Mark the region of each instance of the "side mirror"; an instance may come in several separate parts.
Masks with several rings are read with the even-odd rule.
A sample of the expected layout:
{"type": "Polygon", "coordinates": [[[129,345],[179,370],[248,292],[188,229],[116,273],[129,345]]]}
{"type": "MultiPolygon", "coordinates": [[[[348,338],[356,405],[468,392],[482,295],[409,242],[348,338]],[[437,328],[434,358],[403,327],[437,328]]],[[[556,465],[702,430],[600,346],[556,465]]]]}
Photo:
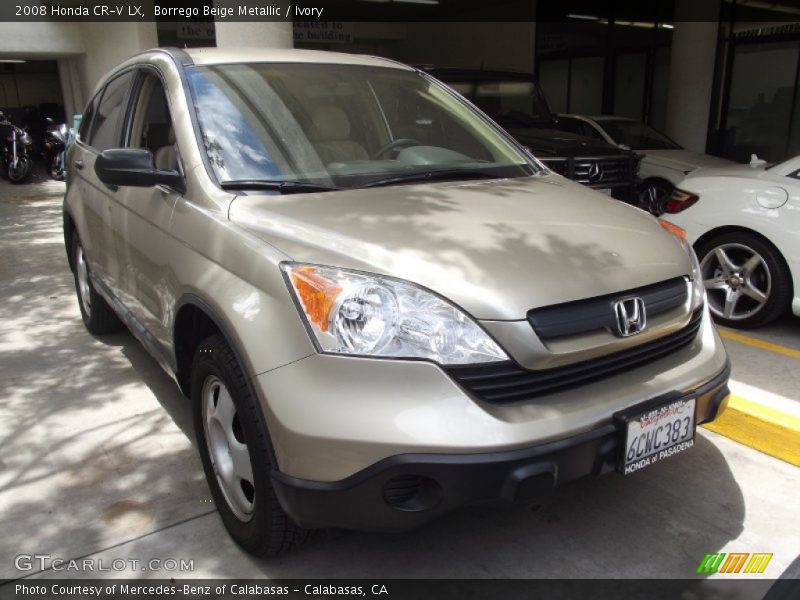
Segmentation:
{"type": "Polygon", "coordinates": [[[151,187],[159,185],[167,186],[180,191],[184,190],[183,177],[177,171],[167,170],[158,170],[155,166],[153,154],[150,150],[137,148],[118,148],[103,151],[98,157],[94,165],[95,172],[102,183],[113,186],[151,187]]]}

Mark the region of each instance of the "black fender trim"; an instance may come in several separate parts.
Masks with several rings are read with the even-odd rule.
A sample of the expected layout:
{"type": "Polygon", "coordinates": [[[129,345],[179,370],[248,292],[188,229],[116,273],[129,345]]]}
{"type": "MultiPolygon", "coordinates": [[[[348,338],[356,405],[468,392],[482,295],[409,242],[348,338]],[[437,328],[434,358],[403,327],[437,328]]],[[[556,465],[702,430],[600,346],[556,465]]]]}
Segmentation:
{"type": "MultiPolygon", "coordinates": [[[[193,293],[184,293],[174,306],[175,317],[184,306],[190,305],[199,309],[211,320],[222,335],[244,372],[245,377],[251,393],[257,400],[261,409],[261,399],[253,384],[254,375],[250,371],[237,344],[228,331],[223,320],[214,308],[201,297],[193,293]]],[[[278,469],[277,459],[269,430],[269,425],[262,409],[261,417],[267,432],[267,444],[272,468],[276,473],[278,469]]],[[[173,319],[172,327],[173,337],[173,357],[176,365],[175,376],[180,386],[181,376],[177,368],[177,346],[175,342],[175,319],[173,319]]],[[[188,390],[182,389],[185,395],[189,397],[188,390]]]]}

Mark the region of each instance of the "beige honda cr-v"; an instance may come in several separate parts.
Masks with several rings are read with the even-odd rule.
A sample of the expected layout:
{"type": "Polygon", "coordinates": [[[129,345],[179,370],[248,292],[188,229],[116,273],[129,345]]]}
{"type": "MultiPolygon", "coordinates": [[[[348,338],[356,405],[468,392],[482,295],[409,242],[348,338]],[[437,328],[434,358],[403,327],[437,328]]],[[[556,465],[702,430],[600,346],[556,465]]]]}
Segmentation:
{"type": "Polygon", "coordinates": [[[725,407],[729,369],[726,353],[708,315],[696,260],[680,230],[548,171],[474,106],[424,73],[386,59],[304,51],[159,50],[146,52],[123,63],[103,80],[85,111],[78,138],[69,151],[64,231],[82,317],[90,332],[101,335],[126,325],[173,376],[193,407],[198,444],[213,497],[230,535],[246,550],[263,555],[291,547],[316,526],[392,532],[414,527],[457,507],[480,502],[535,503],[564,481],[614,470],[630,474],[693,446],[696,425],[713,420],[725,407]]]}

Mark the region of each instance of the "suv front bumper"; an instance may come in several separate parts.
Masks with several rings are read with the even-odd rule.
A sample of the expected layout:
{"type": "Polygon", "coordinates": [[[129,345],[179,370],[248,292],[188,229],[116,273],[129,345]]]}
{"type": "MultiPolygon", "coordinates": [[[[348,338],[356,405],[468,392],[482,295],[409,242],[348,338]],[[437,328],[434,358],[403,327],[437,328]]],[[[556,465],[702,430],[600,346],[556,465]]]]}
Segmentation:
{"type": "MultiPolygon", "coordinates": [[[[401,454],[386,458],[340,481],[328,482],[309,481],[273,471],[273,487],[282,506],[295,522],[304,527],[333,527],[366,531],[401,531],[411,529],[459,507],[486,502],[533,504],[548,497],[557,485],[588,475],[598,475],[613,470],[618,461],[621,433],[612,422],[601,427],[560,440],[515,450],[474,454],[401,454]]],[[[725,368],[710,380],[688,392],[697,398],[696,417],[697,424],[713,421],[725,408],[729,394],[727,384],[731,367],[727,362],[725,368]]]]}

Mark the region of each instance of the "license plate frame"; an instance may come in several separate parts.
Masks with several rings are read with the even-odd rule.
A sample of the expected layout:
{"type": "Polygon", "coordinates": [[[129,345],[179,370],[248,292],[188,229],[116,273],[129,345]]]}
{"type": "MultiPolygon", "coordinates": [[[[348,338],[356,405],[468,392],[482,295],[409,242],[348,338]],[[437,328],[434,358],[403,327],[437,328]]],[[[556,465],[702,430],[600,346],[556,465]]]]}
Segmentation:
{"type": "Polygon", "coordinates": [[[691,394],[671,393],[639,404],[615,415],[615,419],[619,432],[620,450],[616,470],[624,475],[629,475],[693,447],[697,426],[697,397],[691,394]],[[674,441],[671,434],[667,434],[665,429],[668,423],[672,432],[676,420],[679,421],[677,437],[674,441]],[[629,458],[633,442],[637,444],[632,457],[629,458]],[[685,422],[685,418],[690,418],[689,426],[685,422]],[[648,439],[647,432],[652,432],[652,436],[648,439]],[[644,446],[642,453],[636,454],[644,446]]]}

